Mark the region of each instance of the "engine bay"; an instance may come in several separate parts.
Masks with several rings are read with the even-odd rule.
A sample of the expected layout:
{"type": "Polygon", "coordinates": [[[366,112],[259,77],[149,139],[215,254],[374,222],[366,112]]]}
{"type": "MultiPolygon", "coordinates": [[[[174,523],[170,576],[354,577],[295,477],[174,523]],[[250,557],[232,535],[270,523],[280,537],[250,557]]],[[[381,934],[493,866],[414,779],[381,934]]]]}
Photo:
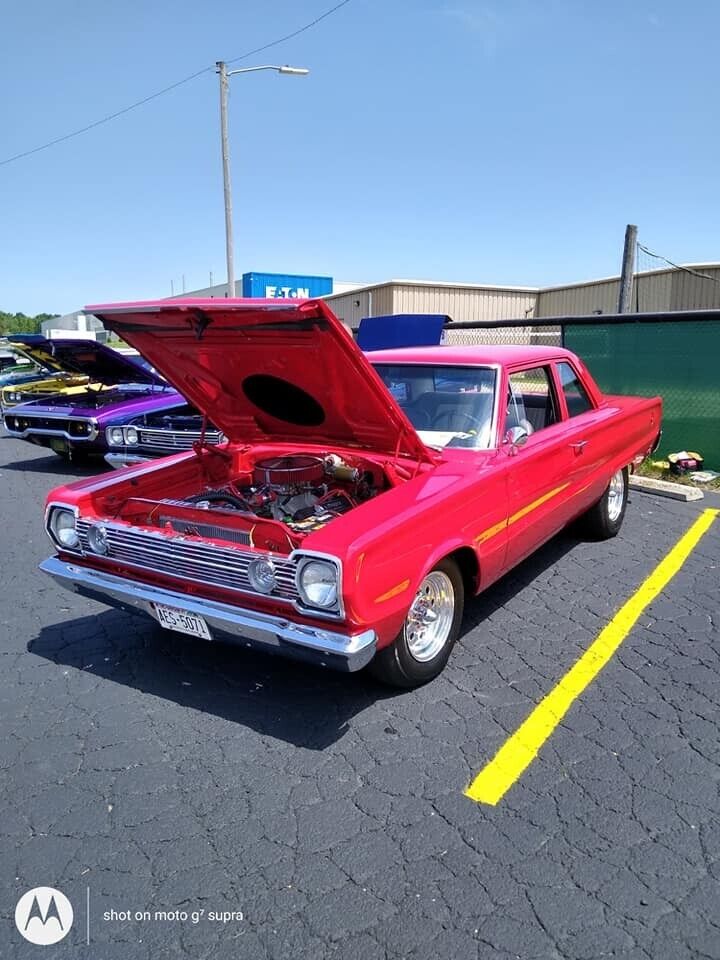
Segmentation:
{"type": "Polygon", "coordinates": [[[245,476],[215,488],[208,488],[186,498],[182,501],[199,509],[215,512],[238,511],[264,519],[279,521],[295,532],[307,533],[317,529],[371,497],[377,492],[372,472],[350,466],[333,454],[323,458],[310,455],[290,455],[271,457],[259,460],[254,464],[250,478],[245,476]]]}
{"type": "Polygon", "coordinates": [[[166,489],[165,497],[155,499],[149,490],[138,490],[113,511],[117,518],[135,525],[159,528],[176,534],[205,537],[284,552],[296,548],[305,537],[410,477],[412,473],[404,467],[373,456],[341,456],[336,453],[277,453],[266,450],[255,457],[253,451],[234,455],[222,453],[217,446],[208,456],[195,461],[196,466],[202,464],[202,480],[190,479],[166,489]]]}

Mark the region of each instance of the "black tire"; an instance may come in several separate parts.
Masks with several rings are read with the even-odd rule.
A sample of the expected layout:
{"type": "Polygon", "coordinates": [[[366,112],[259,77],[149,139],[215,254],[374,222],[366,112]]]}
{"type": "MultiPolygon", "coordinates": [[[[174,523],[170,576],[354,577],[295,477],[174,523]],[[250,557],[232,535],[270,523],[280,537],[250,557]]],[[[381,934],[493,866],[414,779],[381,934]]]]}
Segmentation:
{"type": "Polygon", "coordinates": [[[609,539],[617,535],[621,528],[626,510],[628,495],[628,468],[625,467],[614,475],[600,500],[581,518],[584,531],[593,539],[600,540],[609,539]],[[621,504],[618,514],[617,505],[613,508],[612,502],[616,495],[612,490],[615,479],[619,475],[622,479],[623,487],[621,504]]]}
{"type": "Polygon", "coordinates": [[[459,634],[462,619],[464,602],[464,583],[458,566],[452,559],[446,558],[439,563],[427,574],[426,578],[437,572],[445,574],[452,586],[454,601],[451,626],[442,646],[431,659],[420,661],[411,653],[407,636],[407,620],[392,644],[378,652],[369,666],[370,671],[376,679],[387,685],[399,688],[412,688],[425,684],[440,674],[444,668],[459,634]]]}

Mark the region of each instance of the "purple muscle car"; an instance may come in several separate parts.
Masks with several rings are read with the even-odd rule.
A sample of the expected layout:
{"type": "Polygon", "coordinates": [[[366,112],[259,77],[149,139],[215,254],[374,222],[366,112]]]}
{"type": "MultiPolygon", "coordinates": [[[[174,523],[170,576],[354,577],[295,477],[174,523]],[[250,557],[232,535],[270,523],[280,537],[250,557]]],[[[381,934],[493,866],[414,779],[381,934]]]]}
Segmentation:
{"type": "MultiPolygon", "coordinates": [[[[144,417],[167,412],[179,407],[187,407],[187,401],[139,358],[124,355],[100,343],[84,340],[47,341],[47,349],[53,356],[61,353],[64,368],[89,377],[87,385],[37,400],[21,403],[4,412],[4,424],[8,434],[51,449],[60,456],[69,459],[81,456],[102,456],[108,452],[108,428],[121,427],[130,422],[142,422],[144,417]]],[[[125,432],[128,447],[133,444],[134,434],[125,432]]]]}
{"type": "Polygon", "coordinates": [[[105,461],[115,468],[136,464],[143,461],[192,449],[193,445],[201,440],[213,444],[222,442],[223,434],[209,422],[203,423],[203,416],[191,404],[183,403],[170,409],[166,406],[157,410],[148,410],[133,415],[123,426],[117,425],[106,427],[106,438],[109,451],[105,456],[105,461]]]}

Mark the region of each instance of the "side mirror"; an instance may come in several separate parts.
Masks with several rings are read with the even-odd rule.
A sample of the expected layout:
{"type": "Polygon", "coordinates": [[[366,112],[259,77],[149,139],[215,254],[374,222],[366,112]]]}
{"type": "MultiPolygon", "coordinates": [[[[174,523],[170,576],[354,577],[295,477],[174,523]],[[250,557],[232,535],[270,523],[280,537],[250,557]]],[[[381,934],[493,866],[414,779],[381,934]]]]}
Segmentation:
{"type": "Polygon", "coordinates": [[[515,426],[508,429],[504,437],[503,444],[509,446],[509,453],[512,457],[517,454],[519,449],[527,442],[529,435],[526,429],[520,426],[515,426]]]}

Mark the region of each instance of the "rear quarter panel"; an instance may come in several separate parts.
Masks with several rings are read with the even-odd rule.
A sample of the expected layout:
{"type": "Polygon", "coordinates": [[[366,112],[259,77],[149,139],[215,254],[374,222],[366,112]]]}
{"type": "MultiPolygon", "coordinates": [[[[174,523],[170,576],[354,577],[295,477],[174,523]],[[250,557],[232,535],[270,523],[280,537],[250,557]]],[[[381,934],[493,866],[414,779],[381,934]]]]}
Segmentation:
{"type": "MultiPolygon", "coordinates": [[[[585,415],[590,418],[593,432],[602,440],[594,457],[596,467],[602,471],[610,470],[609,476],[620,468],[642,460],[649,454],[660,432],[662,416],[662,398],[657,396],[649,398],[624,395],[603,394],[581,357],[572,355],[572,361],[583,383],[593,400],[596,409],[585,415]]],[[[569,425],[579,418],[569,418],[569,425]]]]}
{"type": "Polygon", "coordinates": [[[604,396],[598,412],[603,415],[604,427],[603,434],[604,442],[599,465],[608,468],[610,475],[622,467],[639,463],[649,455],[655,445],[661,429],[662,413],[662,401],[660,397],[646,398],[623,396],[604,396]]]}
{"type": "Polygon", "coordinates": [[[571,461],[569,472],[572,494],[568,502],[567,522],[573,521],[601,498],[613,474],[624,467],[637,465],[650,453],[659,435],[662,415],[662,401],[660,397],[649,398],[603,394],[583,361],[572,354],[572,363],[594,404],[595,408],[577,416],[569,417],[566,403],[562,393],[558,367],[553,373],[571,443],[582,440],[586,445],[571,461]]]}

